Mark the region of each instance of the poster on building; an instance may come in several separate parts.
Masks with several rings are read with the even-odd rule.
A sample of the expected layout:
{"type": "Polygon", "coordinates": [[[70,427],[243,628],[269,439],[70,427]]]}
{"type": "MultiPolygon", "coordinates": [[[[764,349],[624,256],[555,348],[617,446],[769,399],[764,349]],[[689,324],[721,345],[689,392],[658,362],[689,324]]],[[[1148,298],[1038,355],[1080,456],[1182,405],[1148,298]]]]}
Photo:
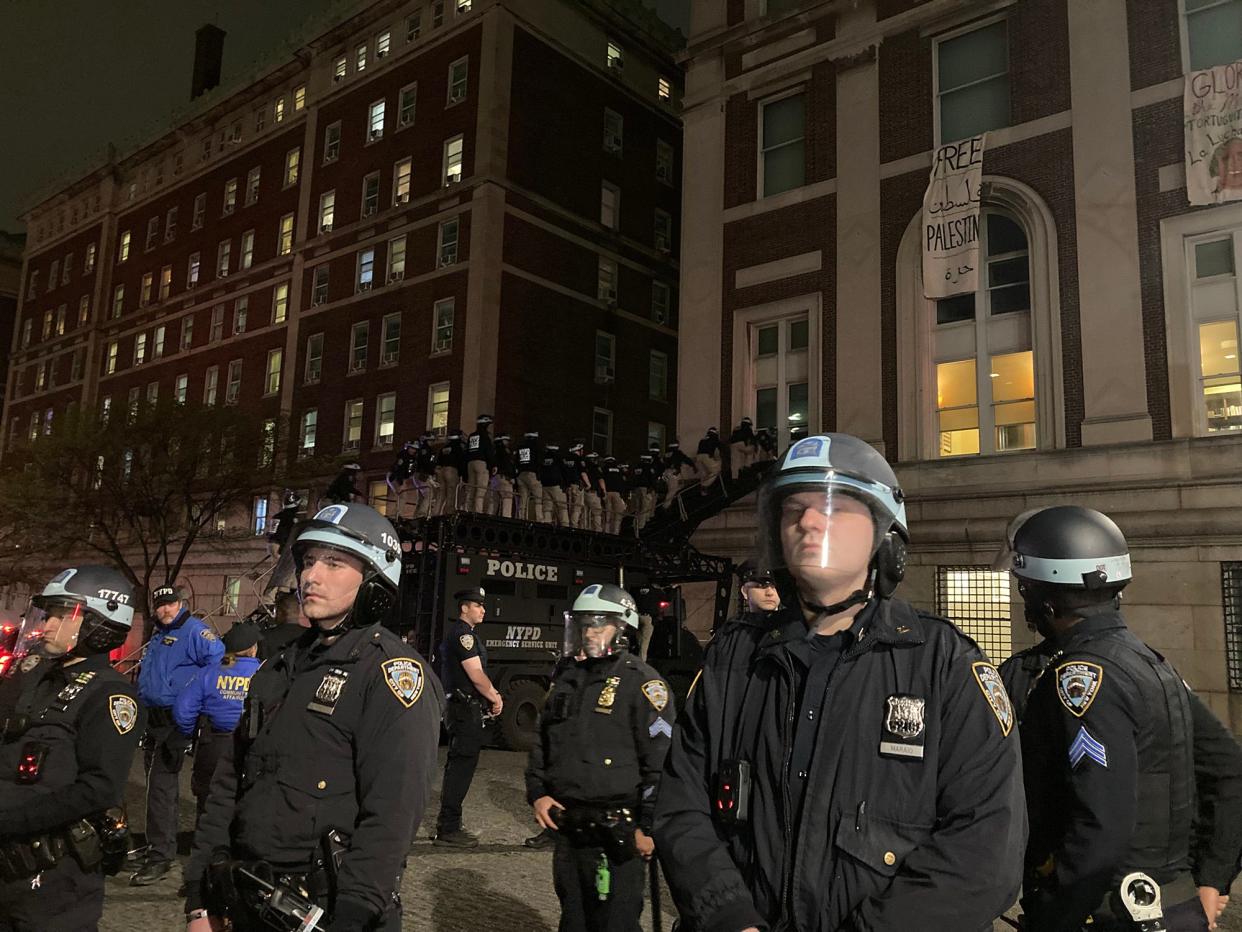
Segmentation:
{"type": "Polygon", "coordinates": [[[925,296],[929,299],[944,298],[975,291],[978,285],[980,194],[986,133],[937,148],[923,205],[923,231],[922,264],[925,296]]]}
{"type": "Polygon", "coordinates": [[[1187,193],[1190,205],[1207,205],[1242,199],[1242,61],[1187,73],[1185,80],[1184,101],[1187,193]]]}

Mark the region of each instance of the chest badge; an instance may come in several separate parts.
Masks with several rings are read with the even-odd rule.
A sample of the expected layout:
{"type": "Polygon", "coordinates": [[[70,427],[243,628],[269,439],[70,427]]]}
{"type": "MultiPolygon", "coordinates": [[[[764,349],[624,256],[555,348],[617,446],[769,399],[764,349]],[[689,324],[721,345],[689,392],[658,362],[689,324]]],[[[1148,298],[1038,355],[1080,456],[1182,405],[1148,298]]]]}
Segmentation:
{"type": "Polygon", "coordinates": [[[1085,715],[1099,692],[1103,677],[1103,668],[1098,664],[1082,661],[1070,661],[1059,666],[1056,670],[1057,693],[1062,704],[1074,715],[1080,718],[1085,715]]]}
{"type": "Polygon", "coordinates": [[[996,668],[990,663],[980,661],[972,664],[974,676],[988,704],[992,710],[1000,725],[1003,736],[1007,737],[1013,728],[1014,720],[1014,712],[1010,699],[996,668]]]}
{"type": "Polygon", "coordinates": [[[387,685],[394,695],[408,710],[419,700],[424,687],[425,678],[421,665],[411,658],[397,658],[386,661],[381,665],[387,685]]]}
{"type": "Polygon", "coordinates": [[[316,689],[315,695],[307,706],[308,710],[328,715],[332,715],[349,676],[349,671],[337,668],[330,668],[316,689]]]}
{"type": "Polygon", "coordinates": [[[95,676],[94,672],[76,673],[70,682],[60,690],[56,697],[55,702],[64,706],[76,699],[95,676]]]}
{"type": "Polygon", "coordinates": [[[473,634],[465,634],[460,636],[459,637],[459,642],[464,650],[469,651],[474,650],[475,640],[473,634]]]}
{"type": "Polygon", "coordinates": [[[171,646],[175,644],[178,639],[174,636],[169,635],[165,636],[161,639],[161,643],[165,646],[171,646]]]}
{"type": "Polygon", "coordinates": [[[921,739],[924,733],[925,721],[925,701],[922,697],[900,694],[895,694],[887,697],[882,736],[879,748],[880,754],[919,759],[924,758],[924,743],[921,739]]]}
{"type": "Polygon", "coordinates": [[[109,699],[109,710],[112,723],[120,735],[124,735],[133,730],[137,722],[138,714],[137,705],[131,697],[124,695],[111,695],[109,699]]]}
{"type": "Polygon", "coordinates": [[[599,695],[595,711],[604,714],[611,714],[616,696],[616,691],[621,682],[621,676],[609,676],[606,680],[604,686],[599,695]]]}

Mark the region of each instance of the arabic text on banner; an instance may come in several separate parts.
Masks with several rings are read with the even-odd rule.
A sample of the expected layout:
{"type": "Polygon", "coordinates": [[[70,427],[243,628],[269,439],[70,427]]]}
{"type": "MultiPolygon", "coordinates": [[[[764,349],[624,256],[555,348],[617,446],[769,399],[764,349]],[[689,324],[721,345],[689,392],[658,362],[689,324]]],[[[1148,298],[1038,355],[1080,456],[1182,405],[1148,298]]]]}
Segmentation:
{"type": "Polygon", "coordinates": [[[1242,198],[1242,61],[1186,74],[1184,100],[1187,192],[1190,205],[1215,204],[1242,198]]]}
{"type": "Polygon", "coordinates": [[[931,300],[974,291],[978,288],[980,192],[986,133],[942,146],[936,151],[923,205],[922,259],[925,296],[931,300]]]}

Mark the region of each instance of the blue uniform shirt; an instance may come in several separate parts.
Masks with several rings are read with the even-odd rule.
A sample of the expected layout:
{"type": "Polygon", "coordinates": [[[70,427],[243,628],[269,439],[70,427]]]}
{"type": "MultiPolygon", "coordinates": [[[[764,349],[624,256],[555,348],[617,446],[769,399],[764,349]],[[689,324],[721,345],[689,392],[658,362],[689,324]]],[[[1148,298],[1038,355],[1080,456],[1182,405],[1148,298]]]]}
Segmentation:
{"type": "Polygon", "coordinates": [[[171,708],[178,695],[202,668],[215,665],[224,653],[223,644],[211,628],[184,608],[168,627],[156,623],[141,665],[138,683],[140,701],[147,707],[171,708]]]}
{"type": "Polygon", "coordinates": [[[173,709],[174,722],[179,731],[188,736],[193,735],[199,715],[206,714],[212,728],[221,732],[231,732],[236,726],[242,713],[251,677],[262,663],[257,657],[237,657],[227,667],[223,661],[205,669],[196,675],[177,697],[173,709]]]}

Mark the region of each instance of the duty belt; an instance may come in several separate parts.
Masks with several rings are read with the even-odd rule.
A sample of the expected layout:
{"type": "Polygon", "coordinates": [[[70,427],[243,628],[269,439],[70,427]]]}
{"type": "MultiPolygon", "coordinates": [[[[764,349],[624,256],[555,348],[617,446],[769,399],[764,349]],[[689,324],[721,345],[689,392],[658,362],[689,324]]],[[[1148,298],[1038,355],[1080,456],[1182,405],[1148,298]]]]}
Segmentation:
{"type": "MultiPolygon", "coordinates": [[[[1161,903],[1165,909],[1198,897],[1198,889],[1190,873],[1180,873],[1172,881],[1160,885],[1161,903]]],[[[1101,905],[1092,911],[1092,916],[1098,920],[1110,919],[1116,922],[1125,923],[1130,921],[1128,916],[1118,916],[1112,907],[1110,891],[1101,905]]]]}
{"type": "Polygon", "coordinates": [[[92,872],[103,862],[103,853],[98,832],[87,820],[79,820],[62,829],[33,836],[20,840],[0,842],[0,881],[14,881],[33,876],[57,866],[67,855],[71,855],[84,871],[92,872]]]}

